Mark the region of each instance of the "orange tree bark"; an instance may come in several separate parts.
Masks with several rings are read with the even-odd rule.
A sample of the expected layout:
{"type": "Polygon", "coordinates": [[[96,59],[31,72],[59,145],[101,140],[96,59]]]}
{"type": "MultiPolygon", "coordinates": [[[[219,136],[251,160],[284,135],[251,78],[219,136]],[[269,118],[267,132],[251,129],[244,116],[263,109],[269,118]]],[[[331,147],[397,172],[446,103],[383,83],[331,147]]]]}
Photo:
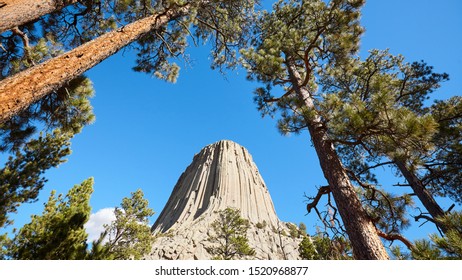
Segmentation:
{"type": "Polygon", "coordinates": [[[73,4],[77,2],[77,0],[2,0],[3,4],[0,8],[0,33],[15,27],[35,20],[42,16],[57,10],[59,10],[68,5],[73,4]]]}
{"type": "Polygon", "coordinates": [[[127,25],[117,30],[110,32],[95,39],[59,56],[0,81],[0,123],[4,122],[39,99],[62,86],[91,68],[148,32],[157,29],[176,17],[186,14],[190,8],[189,4],[184,6],[171,9],[159,14],[155,14],[127,25]]]}
{"type": "MultiPolygon", "coordinates": [[[[388,255],[379,237],[375,226],[363,208],[360,201],[350,180],[331,141],[329,140],[327,131],[319,115],[315,114],[310,116],[304,117],[324,175],[328,182],[332,194],[346,230],[353,249],[354,257],[357,259],[378,260],[389,259],[388,255]]],[[[312,97],[306,88],[301,86],[303,81],[295,65],[289,62],[287,66],[290,80],[298,100],[308,109],[315,112],[315,108],[312,97]]]]}

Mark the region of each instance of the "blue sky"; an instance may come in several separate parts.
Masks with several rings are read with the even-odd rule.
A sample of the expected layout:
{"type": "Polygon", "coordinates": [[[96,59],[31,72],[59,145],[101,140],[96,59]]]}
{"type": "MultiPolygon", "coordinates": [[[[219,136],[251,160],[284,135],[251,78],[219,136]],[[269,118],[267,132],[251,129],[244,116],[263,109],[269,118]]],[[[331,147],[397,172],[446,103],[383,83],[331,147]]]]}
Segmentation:
{"type": "MultiPolygon", "coordinates": [[[[326,184],[307,134],[283,136],[276,130],[276,120],[269,118],[262,119],[252,100],[252,93],[257,84],[246,81],[244,71],[228,72],[226,76],[210,69],[207,46],[189,49],[192,65],[179,64],[182,68],[177,84],[170,84],[131,70],[134,65],[134,55],[128,51],[118,53],[87,72],[94,84],[96,95],[92,101],[97,120],[72,140],[72,153],[67,163],[47,173],[49,182],[41,193],[39,202],[21,207],[16,219],[15,227],[29,221],[30,214],[38,214],[53,188],[65,194],[68,189],[89,177],[95,177],[94,193],[91,202],[94,212],[104,208],[118,206],[123,198],[140,187],[157,214],[152,218],[152,223],[162,210],[178,178],[201,148],[222,139],[232,140],[246,147],[252,155],[268,187],[280,219],[297,223],[303,222],[307,225],[309,233],[314,233],[317,217],[313,214],[306,216],[304,193],[314,196],[316,188],[326,184]]],[[[444,99],[462,92],[462,56],[461,52],[462,36],[462,2],[457,0],[434,1],[426,0],[392,0],[384,1],[370,0],[363,10],[362,23],[366,29],[361,46],[361,54],[365,55],[372,48],[382,49],[389,48],[392,54],[403,54],[408,61],[423,60],[434,66],[436,72],[447,72],[451,78],[435,93],[435,98],[444,99]]],[[[426,226],[408,232],[411,239],[423,237],[436,230],[432,227],[426,226]]],[[[389,177],[386,182],[395,183],[400,179],[389,177]]]]}

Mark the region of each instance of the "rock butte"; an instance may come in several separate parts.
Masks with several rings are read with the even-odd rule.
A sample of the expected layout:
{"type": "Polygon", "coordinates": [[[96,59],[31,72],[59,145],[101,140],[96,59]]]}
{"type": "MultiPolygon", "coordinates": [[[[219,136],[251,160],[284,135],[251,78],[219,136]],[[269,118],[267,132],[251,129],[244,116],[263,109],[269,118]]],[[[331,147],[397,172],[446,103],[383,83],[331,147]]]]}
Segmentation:
{"type": "Polygon", "coordinates": [[[192,162],[180,177],[172,192],[166,205],[152,228],[153,233],[157,236],[152,251],[146,258],[151,259],[211,259],[212,257],[205,249],[211,245],[207,240],[210,233],[210,225],[218,216],[216,212],[230,207],[240,209],[242,217],[249,220],[251,227],[247,234],[249,243],[256,252],[255,259],[298,259],[298,253],[297,249],[300,239],[288,236],[289,231],[288,224],[279,220],[277,216],[268,190],[251,156],[245,148],[231,141],[223,140],[205,147],[194,157],[192,162]]]}

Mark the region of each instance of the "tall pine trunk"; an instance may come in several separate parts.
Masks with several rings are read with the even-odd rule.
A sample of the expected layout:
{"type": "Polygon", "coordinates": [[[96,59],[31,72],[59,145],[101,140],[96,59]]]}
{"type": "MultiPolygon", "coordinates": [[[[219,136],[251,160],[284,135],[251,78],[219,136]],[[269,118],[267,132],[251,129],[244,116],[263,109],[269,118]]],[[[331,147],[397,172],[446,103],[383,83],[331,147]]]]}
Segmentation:
{"type": "Polygon", "coordinates": [[[182,7],[173,9],[160,14],[155,14],[127,25],[117,30],[110,32],[80,46],[66,53],[0,81],[0,124],[29,106],[36,101],[62,86],[91,68],[129,44],[140,38],[143,35],[164,25],[176,17],[186,14],[189,9],[189,4],[182,7]]]}
{"type": "Polygon", "coordinates": [[[436,218],[444,216],[445,212],[444,211],[435,200],[431,193],[426,189],[421,180],[417,177],[415,173],[410,170],[404,161],[400,160],[396,160],[395,163],[398,168],[412,189],[414,193],[422,203],[432,217],[436,225],[440,227],[445,234],[447,232],[447,228],[436,220],[434,219],[436,218]]]}
{"type": "Polygon", "coordinates": [[[10,29],[24,24],[30,22],[34,21],[42,16],[52,12],[63,8],[68,5],[73,4],[77,2],[77,0],[3,0],[3,6],[0,7],[0,33],[10,29]]]}
{"type": "MultiPolygon", "coordinates": [[[[388,255],[379,237],[375,226],[365,211],[346,172],[332,143],[328,137],[327,131],[322,122],[320,116],[316,115],[304,118],[306,123],[323,172],[335,201],[337,207],[350,240],[355,258],[369,260],[378,260],[389,259],[388,255]]],[[[313,100],[310,94],[306,88],[300,86],[303,81],[295,65],[288,63],[288,70],[291,83],[299,101],[310,110],[315,110],[313,100]]]]}

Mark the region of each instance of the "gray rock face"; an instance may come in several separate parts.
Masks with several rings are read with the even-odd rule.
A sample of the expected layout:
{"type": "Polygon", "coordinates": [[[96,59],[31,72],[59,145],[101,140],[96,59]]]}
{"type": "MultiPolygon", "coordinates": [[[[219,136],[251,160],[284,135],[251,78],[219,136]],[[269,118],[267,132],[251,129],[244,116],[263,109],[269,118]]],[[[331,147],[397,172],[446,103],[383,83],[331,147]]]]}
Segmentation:
{"type": "Polygon", "coordinates": [[[279,221],[275,211],[274,206],[267,188],[251,156],[245,148],[231,141],[224,140],[210,145],[202,149],[178,180],[166,205],[152,228],[153,232],[157,237],[151,253],[146,259],[212,259],[206,249],[212,245],[207,240],[211,233],[210,225],[218,216],[216,212],[230,207],[239,209],[243,218],[249,220],[251,227],[247,234],[249,243],[256,252],[255,259],[299,259],[297,250],[300,239],[287,236],[290,231],[287,223],[279,221]]]}

